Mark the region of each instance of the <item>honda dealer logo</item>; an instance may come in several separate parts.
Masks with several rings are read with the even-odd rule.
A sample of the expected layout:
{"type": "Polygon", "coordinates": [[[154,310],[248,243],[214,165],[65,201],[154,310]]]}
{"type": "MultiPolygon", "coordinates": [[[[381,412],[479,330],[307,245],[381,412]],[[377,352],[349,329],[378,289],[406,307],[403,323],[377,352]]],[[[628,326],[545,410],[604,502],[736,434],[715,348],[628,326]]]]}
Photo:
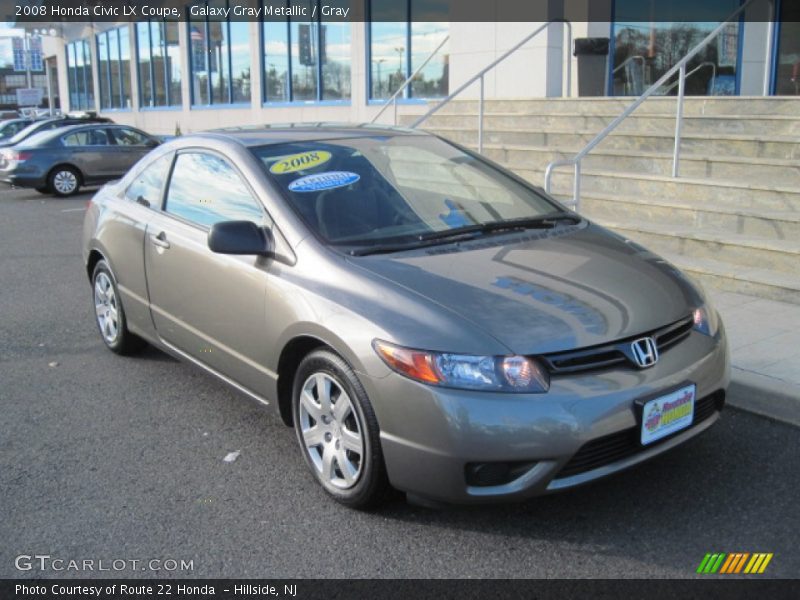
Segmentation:
{"type": "Polygon", "coordinates": [[[649,367],[655,364],[658,359],[658,352],[655,341],[652,337],[646,337],[637,340],[631,343],[631,347],[633,359],[638,366],[642,368],[649,367]]]}

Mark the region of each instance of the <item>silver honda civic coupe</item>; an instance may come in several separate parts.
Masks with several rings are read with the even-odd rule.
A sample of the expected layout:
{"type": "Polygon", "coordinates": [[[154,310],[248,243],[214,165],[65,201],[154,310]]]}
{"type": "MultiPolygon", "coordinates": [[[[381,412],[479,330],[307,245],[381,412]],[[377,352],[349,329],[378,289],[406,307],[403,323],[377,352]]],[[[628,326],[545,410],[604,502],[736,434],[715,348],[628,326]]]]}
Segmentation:
{"type": "Polygon", "coordinates": [[[129,355],[148,343],[200,367],[272,409],[294,431],[308,470],[330,496],[348,507],[376,506],[396,488],[418,501],[472,503],[514,500],[571,488],[620,471],[674,448],[709,428],[719,417],[729,379],[728,349],[722,322],[701,289],[663,258],[569,210],[522,179],[462,147],[422,132],[371,126],[318,125],[226,130],[183,136],[154,149],[121,180],[101,188],[90,203],[84,223],[83,255],[102,341],[111,351],[129,355]]]}

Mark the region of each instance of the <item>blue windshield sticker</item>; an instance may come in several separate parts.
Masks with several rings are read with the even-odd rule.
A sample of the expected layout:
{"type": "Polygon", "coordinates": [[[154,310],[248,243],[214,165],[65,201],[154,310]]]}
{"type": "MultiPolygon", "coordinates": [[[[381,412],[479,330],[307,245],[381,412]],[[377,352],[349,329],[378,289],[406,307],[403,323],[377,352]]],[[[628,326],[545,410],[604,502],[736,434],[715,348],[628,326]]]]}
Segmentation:
{"type": "Polygon", "coordinates": [[[289,191],[299,193],[321,191],[345,186],[358,182],[361,176],[353,172],[339,171],[332,171],[304,176],[290,183],[288,186],[289,191]]]}

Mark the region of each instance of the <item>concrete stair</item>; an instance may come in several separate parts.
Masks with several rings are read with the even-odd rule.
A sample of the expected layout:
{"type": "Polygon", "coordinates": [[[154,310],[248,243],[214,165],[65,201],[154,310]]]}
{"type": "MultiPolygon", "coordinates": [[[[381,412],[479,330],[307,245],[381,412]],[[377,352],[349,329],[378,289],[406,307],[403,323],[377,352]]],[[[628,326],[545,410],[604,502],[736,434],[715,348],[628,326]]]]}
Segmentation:
{"type": "MultiPolygon", "coordinates": [[[[800,98],[686,98],[679,178],[671,178],[676,103],[674,98],[650,98],[582,161],[581,211],[593,220],[647,246],[694,276],[720,289],[800,304],[800,98]]],[[[539,186],[543,185],[546,165],[553,160],[572,156],[628,106],[633,99],[559,99],[487,100],[484,109],[484,155],[539,186]]],[[[423,124],[423,128],[469,147],[477,148],[477,101],[467,100],[453,102],[423,124]]],[[[572,171],[559,168],[553,179],[553,196],[566,202],[572,199],[572,171]]],[[[406,116],[401,122],[410,122],[414,117],[406,116]]]]}

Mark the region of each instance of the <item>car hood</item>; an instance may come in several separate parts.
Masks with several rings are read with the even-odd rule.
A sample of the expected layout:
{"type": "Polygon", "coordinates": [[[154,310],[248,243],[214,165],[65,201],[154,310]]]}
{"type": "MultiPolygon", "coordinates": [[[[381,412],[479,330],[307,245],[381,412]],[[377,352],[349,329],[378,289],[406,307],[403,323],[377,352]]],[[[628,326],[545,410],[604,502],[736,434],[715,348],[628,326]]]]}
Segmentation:
{"type": "MultiPolygon", "coordinates": [[[[389,255],[375,255],[350,259],[352,263],[413,292],[462,318],[466,327],[479,328],[495,338],[515,354],[540,354],[596,345],[644,333],[684,318],[703,301],[699,291],[672,265],[635,243],[589,222],[518,235],[507,235],[389,255]]],[[[458,352],[459,348],[426,348],[458,352]]]]}

